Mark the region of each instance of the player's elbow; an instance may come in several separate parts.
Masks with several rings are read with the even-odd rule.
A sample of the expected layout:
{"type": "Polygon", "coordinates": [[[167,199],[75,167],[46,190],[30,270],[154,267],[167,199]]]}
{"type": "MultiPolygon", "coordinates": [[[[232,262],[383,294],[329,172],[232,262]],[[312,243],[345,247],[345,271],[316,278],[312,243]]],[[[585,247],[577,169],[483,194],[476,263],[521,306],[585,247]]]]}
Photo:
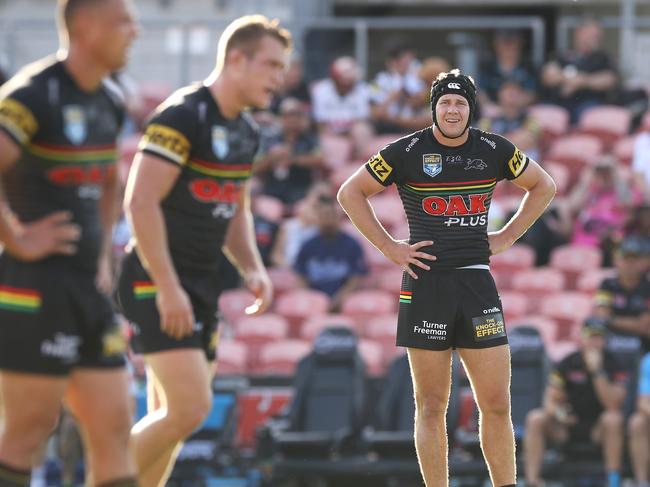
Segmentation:
{"type": "Polygon", "coordinates": [[[349,203],[350,197],[350,186],[347,181],[342,184],[337,193],[337,200],[341,207],[345,209],[347,204],[349,203]]]}

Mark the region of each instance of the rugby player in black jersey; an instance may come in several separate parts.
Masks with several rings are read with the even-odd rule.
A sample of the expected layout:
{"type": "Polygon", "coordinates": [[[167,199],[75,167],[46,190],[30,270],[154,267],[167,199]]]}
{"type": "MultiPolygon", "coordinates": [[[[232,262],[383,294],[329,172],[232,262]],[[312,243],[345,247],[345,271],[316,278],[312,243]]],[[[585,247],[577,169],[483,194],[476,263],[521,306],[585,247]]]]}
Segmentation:
{"type": "Polygon", "coordinates": [[[516,484],[514,440],[510,411],[510,358],[501,304],[489,268],[489,256],[508,249],[541,214],[554,196],[555,184],[544,170],[503,137],[471,128],[470,122],[476,107],[476,88],[472,79],[456,70],[441,74],[432,84],[431,97],[434,125],[388,144],[343,184],[338,195],[340,203],[360,232],[391,260],[404,269],[396,344],[407,347],[415,391],[416,413],[415,439],[421,471],[428,487],[448,486],[447,444],[445,418],[450,386],[451,348],[457,349],[468,373],[480,412],[480,436],[482,448],[494,487],[509,486],[516,484]],[[374,215],[368,198],[395,183],[403,203],[410,229],[410,241],[397,241],[388,234],[374,215]],[[501,179],[507,179],[527,191],[519,210],[501,230],[487,234],[487,216],[494,187],[501,179]]]}
{"type": "Polygon", "coordinates": [[[257,298],[247,312],[260,314],[270,305],[272,287],[256,246],[250,209],[248,184],[253,160],[259,144],[257,129],[245,107],[267,107],[282,80],[291,40],[288,32],[263,16],[247,16],[236,20],[225,29],[219,41],[216,67],[206,81],[177,91],[156,110],[146,129],[127,184],[125,207],[135,238],[133,250],[124,259],[118,286],[118,303],[133,326],[135,348],[144,353],[147,364],[150,408],[147,415],[133,427],[132,436],[141,486],[164,485],[182,441],[201,425],[211,408],[212,397],[210,363],[214,358],[217,341],[216,314],[219,289],[219,260],[221,247],[239,270],[246,284],[257,298]]]}
{"type": "Polygon", "coordinates": [[[89,473],[88,485],[136,486],[135,471],[128,447],[132,408],[124,359],[126,345],[106,294],[111,288],[110,269],[112,226],[119,212],[119,187],[116,175],[116,139],[121,126],[124,112],[119,95],[106,85],[105,77],[125,64],[128,49],[137,33],[130,0],[59,0],[58,5],[62,47],[58,54],[27,66],[0,89],[0,171],[5,194],[0,194],[0,241],[5,248],[0,256],[0,395],[4,401],[0,433],[0,487],[29,485],[30,463],[55,427],[63,398],[79,422],[86,447],[89,473]]]}

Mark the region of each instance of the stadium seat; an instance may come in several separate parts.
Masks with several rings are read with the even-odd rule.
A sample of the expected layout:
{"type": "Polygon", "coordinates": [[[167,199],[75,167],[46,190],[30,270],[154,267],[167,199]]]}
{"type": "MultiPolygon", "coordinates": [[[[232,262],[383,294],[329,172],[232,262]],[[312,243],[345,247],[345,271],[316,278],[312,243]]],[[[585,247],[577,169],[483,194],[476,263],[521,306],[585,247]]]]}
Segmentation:
{"type": "Polygon", "coordinates": [[[394,313],[381,315],[372,318],[363,325],[363,336],[376,342],[381,345],[384,355],[384,361],[386,365],[397,355],[403,352],[402,348],[396,346],[397,315],[394,313]]]}
{"type": "Polygon", "coordinates": [[[363,250],[365,259],[368,266],[372,272],[382,272],[387,269],[395,269],[396,265],[377,249],[372,243],[362,236],[356,230],[356,235],[358,235],[357,241],[361,246],[363,250]]]}
{"type": "Polygon", "coordinates": [[[356,323],[351,317],[340,314],[325,314],[321,315],[318,315],[308,318],[300,329],[300,338],[312,342],[318,336],[323,329],[330,327],[343,327],[355,329],[356,323]]]}
{"type": "Polygon", "coordinates": [[[575,327],[580,325],[585,318],[592,312],[592,297],[587,294],[571,291],[565,291],[545,297],[540,308],[541,314],[557,321],[558,340],[562,340],[572,336],[575,327]]]}
{"type": "Polygon", "coordinates": [[[610,148],[616,140],[627,135],[630,131],[631,119],[631,112],[626,108],[621,106],[609,105],[601,105],[589,109],[582,113],[578,121],[577,130],[581,133],[597,136],[601,139],[607,148],[610,148]]]}
{"type": "Polygon", "coordinates": [[[321,149],[327,168],[332,169],[343,167],[349,163],[352,147],[350,140],[346,137],[325,133],[320,136],[319,140],[321,149]]]}
{"type": "Polygon", "coordinates": [[[361,165],[361,162],[352,162],[347,165],[335,168],[332,172],[330,176],[330,180],[333,186],[336,190],[353,174],[358,170],[361,165]]]}
{"type": "Polygon", "coordinates": [[[255,370],[260,358],[259,352],[265,344],[276,340],[281,340],[287,337],[288,331],[288,325],[287,321],[284,317],[271,313],[258,316],[246,316],[241,318],[236,322],[235,329],[235,338],[240,341],[245,342],[249,349],[248,360],[248,367],[250,371],[255,370]]]}
{"type": "Polygon", "coordinates": [[[500,298],[506,323],[521,318],[527,313],[528,307],[528,300],[526,294],[514,291],[507,291],[503,292],[500,292],[500,298]]]}
{"type": "Polygon", "coordinates": [[[349,316],[354,319],[358,326],[363,327],[368,320],[378,315],[391,313],[397,311],[398,295],[379,290],[361,290],[352,293],[345,297],[342,303],[341,310],[342,314],[349,316]]]}
{"type": "Polygon", "coordinates": [[[599,289],[600,286],[604,279],[615,276],[615,270],[611,268],[601,268],[599,269],[591,269],[587,270],[580,275],[577,280],[576,289],[577,291],[585,293],[592,293],[599,289]]]}
{"type": "Polygon", "coordinates": [[[385,373],[387,365],[385,362],[385,357],[382,346],[374,340],[365,339],[361,339],[358,344],[358,350],[365,364],[368,375],[375,377],[380,377],[385,373]]]}
{"type": "Polygon", "coordinates": [[[554,249],[551,253],[550,258],[550,266],[562,272],[566,279],[566,288],[571,290],[576,289],[578,276],[586,271],[599,269],[602,261],[602,256],[601,252],[598,248],[574,245],[564,245],[554,249]]]}
{"type": "Polygon", "coordinates": [[[513,275],[519,271],[532,268],[536,260],[535,250],[530,246],[523,244],[515,244],[506,251],[490,256],[490,269],[501,274],[501,285],[508,289],[511,285],[511,280],[513,275]]]}
{"type": "Polygon", "coordinates": [[[293,376],[297,363],[309,353],[311,349],[311,343],[303,340],[292,339],[284,340],[267,343],[260,348],[258,361],[252,372],[258,375],[270,375],[293,376]]]}
{"type": "Polygon", "coordinates": [[[240,341],[234,340],[225,340],[220,342],[218,347],[217,368],[217,374],[222,375],[242,375],[247,373],[248,348],[246,344],[240,341]]]}
{"type": "Polygon", "coordinates": [[[402,202],[399,196],[389,195],[385,195],[382,193],[369,199],[370,203],[379,221],[390,231],[400,226],[406,218],[403,208],[402,202]]]}
{"type": "Polygon", "coordinates": [[[306,319],[318,315],[327,314],[330,304],[330,299],[328,295],[320,291],[309,289],[296,289],[294,290],[289,290],[277,299],[275,307],[275,312],[287,319],[289,323],[289,332],[288,337],[292,338],[296,338],[300,336],[300,329],[306,319]]]}
{"type": "Polygon", "coordinates": [[[234,324],[237,320],[245,315],[245,308],[253,304],[255,300],[254,295],[246,289],[238,288],[240,289],[232,289],[223,291],[220,296],[219,301],[219,310],[228,325],[234,326],[234,324]]]}
{"type": "Polygon", "coordinates": [[[285,208],[283,202],[279,199],[272,196],[264,195],[256,195],[252,200],[252,211],[254,215],[258,215],[267,220],[274,223],[279,223],[282,219],[285,212],[285,208]]]}
{"type": "Polygon", "coordinates": [[[634,156],[635,143],[637,136],[635,135],[631,135],[618,139],[614,144],[612,149],[612,153],[621,164],[627,167],[631,167],[634,156]]]}
{"type": "Polygon", "coordinates": [[[370,137],[362,146],[359,151],[358,157],[365,162],[380,151],[386,145],[402,137],[402,134],[384,134],[370,137]]]}
{"type": "Polygon", "coordinates": [[[551,145],[547,155],[548,159],[564,164],[569,170],[571,183],[575,182],[583,168],[592,164],[603,154],[603,143],[598,137],[586,134],[577,134],[575,135],[570,135],[556,139],[551,145]]]}
{"type": "Polygon", "coordinates": [[[526,295],[528,299],[528,312],[537,312],[544,297],[557,292],[562,291],[565,287],[566,280],[562,272],[551,268],[535,268],[518,272],[512,277],[511,288],[514,291],[520,292],[526,295]]]}
{"type": "Polygon", "coordinates": [[[561,106],[548,104],[539,104],[530,106],[528,111],[531,117],[535,119],[540,126],[544,137],[557,137],[566,134],[569,130],[569,112],[561,106]]]}
{"type": "Polygon", "coordinates": [[[272,267],[267,269],[269,277],[273,285],[274,295],[276,299],[287,291],[300,288],[301,286],[301,282],[299,277],[291,268],[281,267],[272,267]]]}
{"type": "Polygon", "coordinates": [[[543,162],[542,166],[546,170],[556,183],[557,191],[557,195],[561,196],[566,194],[569,188],[570,176],[570,172],[568,168],[561,163],[550,160],[543,162]]]}
{"type": "Polygon", "coordinates": [[[372,275],[374,285],[379,289],[394,294],[398,294],[401,288],[403,273],[402,269],[395,264],[393,269],[388,268],[379,272],[375,275],[372,275]]]}
{"type": "Polygon", "coordinates": [[[521,327],[531,327],[536,329],[539,333],[544,341],[545,347],[548,350],[557,340],[557,323],[551,318],[541,315],[526,315],[507,323],[508,334],[510,334],[510,330],[514,330],[521,327]]]}

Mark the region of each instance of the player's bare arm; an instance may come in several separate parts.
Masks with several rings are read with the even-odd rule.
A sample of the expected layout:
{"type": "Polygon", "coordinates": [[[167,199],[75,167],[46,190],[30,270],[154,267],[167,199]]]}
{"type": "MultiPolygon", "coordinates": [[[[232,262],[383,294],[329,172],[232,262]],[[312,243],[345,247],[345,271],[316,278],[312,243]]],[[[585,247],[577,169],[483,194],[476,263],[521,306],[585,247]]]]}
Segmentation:
{"type": "MultiPolygon", "coordinates": [[[[76,252],[75,242],[80,238],[80,228],[75,224],[71,223],[72,215],[65,211],[59,211],[30,223],[20,223],[11,212],[3,192],[2,181],[0,179],[0,240],[8,253],[21,260],[28,261],[35,261],[54,253],[71,255],[76,252]]],[[[20,147],[4,132],[0,131],[0,175],[4,174],[16,163],[21,153],[20,147]]]]}
{"type": "Polygon", "coordinates": [[[194,318],[190,299],[181,286],[180,280],[172,262],[167,243],[167,232],[160,204],[173,186],[181,172],[181,168],[148,154],[138,154],[134,161],[127,185],[125,197],[125,211],[137,241],[139,255],[157,287],[156,301],[163,331],[171,336],[179,339],[192,333],[194,318]]]}
{"type": "Polygon", "coordinates": [[[526,191],[525,195],[517,212],[501,230],[488,234],[491,254],[495,254],[504,251],[514,244],[541,215],[552,200],[556,192],[556,186],[549,174],[545,171],[534,161],[530,160],[528,166],[524,172],[512,182],[526,191]]]}
{"type": "Polygon", "coordinates": [[[429,271],[429,266],[419,259],[434,261],[436,257],[418,250],[424,247],[433,245],[433,241],[422,241],[411,245],[406,241],[395,240],[385,229],[378,220],[368,200],[372,196],[382,191],[384,187],[372,178],[366,169],[362,166],[340,188],[337,197],[340,204],[353,223],[368,240],[389,259],[400,266],[414,279],[418,278],[415,272],[411,269],[411,264],[429,271]]]}
{"type": "Polygon", "coordinates": [[[254,304],[246,308],[246,313],[254,315],[261,314],[270,306],[273,290],[271,282],[264,266],[256,244],[250,201],[250,194],[249,183],[247,182],[240,194],[239,204],[236,212],[230,222],[223,248],[224,253],[237,268],[244,279],[246,285],[256,298],[254,304]]]}
{"type": "Polygon", "coordinates": [[[107,171],[105,178],[102,184],[102,193],[98,203],[99,207],[99,214],[102,231],[102,238],[100,252],[98,260],[96,282],[98,289],[106,293],[110,292],[112,288],[113,265],[112,258],[112,246],[113,228],[119,217],[120,213],[120,204],[121,188],[116,165],[112,165],[107,171]]]}

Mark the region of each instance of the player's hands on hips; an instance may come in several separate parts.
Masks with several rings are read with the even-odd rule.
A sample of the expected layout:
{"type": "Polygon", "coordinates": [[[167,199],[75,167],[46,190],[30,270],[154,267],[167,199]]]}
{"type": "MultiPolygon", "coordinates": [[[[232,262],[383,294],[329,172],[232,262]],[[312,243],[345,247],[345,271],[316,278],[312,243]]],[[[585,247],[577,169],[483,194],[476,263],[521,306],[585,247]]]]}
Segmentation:
{"type": "Polygon", "coordinates": [[[190,298],[180,285],[171,285],[163,287],[158,286],[158,291],[156,297],[156,303],[160,318],[162,331],[173,338],[177,339],[181,339],[192,334],[195,320],[190,298]]]}
{"type": "Polygon", "coordinates": [[[266,270],[258,270],[247,273],[244,278],[246,286],[253,294],[256,298],[253,304],[249,306],[244,310],[247,315],[258,315],[263,313],[267,310],[271,303],[273,294],[273,286],[267,273],[266,270]]]}
{"type": "Polygon", "coordinates": [[[19,224],[15,237],[4,243],[8,253],[20,260],[27,261],[36,261],[53,254],[73,255],[77,249],[76,243],[81,236],[81,230],[78,224],[72,223],[72,213],[65,211],[59,211],[32,222],[19,224]]]}
{"type": "Polygon", "coordinates": [[[501,231],[495,232],[488,232],[488,238],[490,253],[490,255],[494,255],[498,253],[502,252],[506,250],[512,246],[514,242],[505,232],[501,231]]]}
{"type": "Polygon", "coordinates": [[[436,257],[427,253],[418,251],[422,248],[433,245],[433,241],[423,241],[412,244],[405,240],[399,240],[385,250],[384,255],[392,261],[397,264],[414,279],[418,279],[417,275],[411,267],[413,265],[425,270],[430,270],[430,266],[421,261],[421,259],[432,261],[436,260],[436,257]]]}

